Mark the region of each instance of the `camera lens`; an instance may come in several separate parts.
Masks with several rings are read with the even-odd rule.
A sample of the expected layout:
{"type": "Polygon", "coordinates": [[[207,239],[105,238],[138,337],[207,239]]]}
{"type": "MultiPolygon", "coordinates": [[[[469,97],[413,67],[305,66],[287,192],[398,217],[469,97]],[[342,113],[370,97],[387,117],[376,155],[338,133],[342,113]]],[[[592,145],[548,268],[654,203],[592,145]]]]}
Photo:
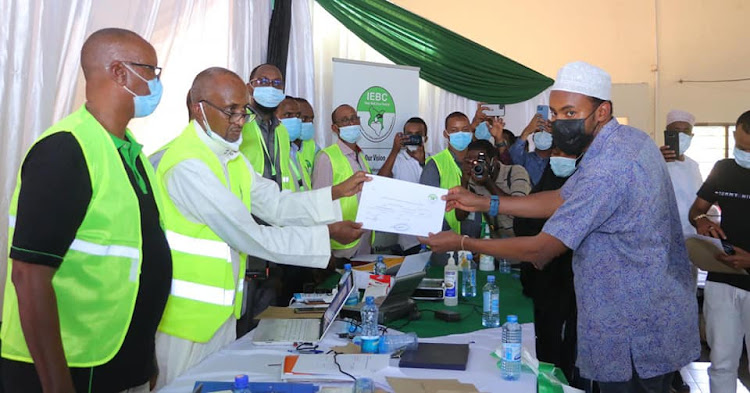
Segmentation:
{"type": "Polygon", "coordinates": [[[475,164],[473,167],[473,171],[475,175],[479,176],[483,175],[484,171],[484,165],[480,163],[479,164],[475,164]]]}

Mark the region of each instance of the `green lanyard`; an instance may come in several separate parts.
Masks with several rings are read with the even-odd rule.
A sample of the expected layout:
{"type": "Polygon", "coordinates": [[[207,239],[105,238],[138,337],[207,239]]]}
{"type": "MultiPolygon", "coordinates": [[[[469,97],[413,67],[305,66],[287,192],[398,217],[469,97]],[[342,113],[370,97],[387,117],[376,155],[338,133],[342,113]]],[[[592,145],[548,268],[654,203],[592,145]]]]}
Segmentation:
{"type": "MultiPolygon", "coordinates": [[[[305,186],[303,177],[302,177],[296,164],[295,163],[291,163],[290,167],[291,166],[295,176],[296,177],[300,192],[305,190],[305,186]]],[[[295,158],[296,158],[297,164],[299,164],[299,154],[297,154],[295,158]]]]}

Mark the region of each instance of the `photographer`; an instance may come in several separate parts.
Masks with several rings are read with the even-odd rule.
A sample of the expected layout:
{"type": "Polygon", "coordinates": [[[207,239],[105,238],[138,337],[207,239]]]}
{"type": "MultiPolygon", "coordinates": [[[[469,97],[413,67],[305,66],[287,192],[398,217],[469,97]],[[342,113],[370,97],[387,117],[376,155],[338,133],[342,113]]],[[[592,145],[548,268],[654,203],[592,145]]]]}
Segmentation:
{"type": "MultiPolygon", "coordinates": [[[[526,196],[532,190],[527,171],[520,165],[505,165],[500,161],[498,151],[491,143],[485,140],[476,140],[470,144],[462,167],[463,171],[462,185],[478,195],[488,196],[492,195],[503,196],[526,196]]],[[[514,237],[513,226],[513,217],[503,214],[489,218],[489,223],[494,229],[491,237],[514,237]]]]}

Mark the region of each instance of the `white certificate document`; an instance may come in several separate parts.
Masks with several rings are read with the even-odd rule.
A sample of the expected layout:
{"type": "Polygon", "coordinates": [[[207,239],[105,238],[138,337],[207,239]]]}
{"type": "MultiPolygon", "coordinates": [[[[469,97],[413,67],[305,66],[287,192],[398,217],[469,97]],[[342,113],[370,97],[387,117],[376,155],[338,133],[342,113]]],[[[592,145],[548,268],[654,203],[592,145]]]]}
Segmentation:
{"type": "Polygon", "coordinates": [[[372,180],[364,183],[359,203],[356,221],[363,224],[363,228],[377,231],[418,236],[427,236],[430,232],[435,233],[441,232],[446,203],[441,197],[447,194],[448,190],[390,178],[372,175],[372,180]]]}

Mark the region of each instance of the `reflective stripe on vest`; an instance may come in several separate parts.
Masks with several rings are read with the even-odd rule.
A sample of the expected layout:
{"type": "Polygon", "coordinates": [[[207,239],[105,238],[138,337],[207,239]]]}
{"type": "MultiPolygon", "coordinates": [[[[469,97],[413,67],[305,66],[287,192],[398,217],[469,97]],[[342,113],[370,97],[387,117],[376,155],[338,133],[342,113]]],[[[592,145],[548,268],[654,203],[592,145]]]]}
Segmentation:
{"type": "Polygon", "coordinates": [[[280,168],[275,167],[275,159],[271,161],[266,144],[256,118],[244,124],[242,131],[242,136],[243,140],[239,150],[250,162],[254,170],[262,176],[265,170],[265,159],[267,156],[272,167],[272,180],[276,180],[277,169],[280,171],[281,179],[281,189],[286,190],[295,191],[295,186],[291,175],[290,162],[290,144],[288,132],[286,128],[283,124],[279,123],[274,131],[274,158],[278,157],[280,168]]]}
{"type": "MultiPolygon", "coordinates": [[[[60,333],[68,367],[94,367],[110,361],[120,349],[130,324],[138,290],[142,252],[139,201],[128,176],[126,169],[110,135],[94,117],[83,107],[49,128],[35,143],[57,132],[68,132],[75,137],[82,151],[91,182],[92,195],[84,218],[77,230],[74,238],[52,280],[58,307],[60,333]]],[[[2,337],[2,357],[13,360],[34,363],[27,347],[20,320],[16,290],[11,279],[13,263],[9,258],[3,310],[2,337]]],[[[21,181],[20,170],[10,206],[8,239],[10,248],[15,227],[21,181]]],[[[142,153],[140,157],[149,182],[154,184],[152,167],[142,153]]],[[[154,199],[161,211],[161,194],[154,188],[154,199]]],[[[125,133],[132,139],[130,132],[125,133]]]]}
{"type": "MultiPolygon", "coordinates": [[[[173,274],[172,289],[159,328],[162,332],[194,342],[207,342],[234,312],[234,317],[240,317],[244,284],[244,270],[241,266],[245,259],[245,254],[239,254],[240,263],[235,270],[232,263],[232,249],[205,224],[192,221],[185,217],[171,200],[166,200],[164,211],[167,239],[170,245],[173,262],[173,274]]],[[[212,172],[250,211],[252,178],[245,160],[240,153],[226,164],[226,170],[217,157],[198,136],[195,123],[191,122],[180,135],[167,145],[157,169],[157,187],[166,192],[166,174],[179,163],[191,159],[197,159],[204,163],[212,172]]]]}
{"type": "MultiPolygon", "coordinates": [[[[456,163],[449,149],[445,149],[439,153],[428,158],[427,161],[434,160],[436,164],[440,177],[440,187],[444,189],[449,189],[453,187],[461,185],[461,170],[456,163]]],[[[445,219],[453,231],[459,234],[461,233],[461,223],[456,217],[455,209],[445,213],[445,219]]]]}
{"type": "MultiPolygon", "coordinates": [[[[353,170],[347,158],[343,153],[338,144],[334,144],[320,151],[328,156],[331,163],[333,178],[332,182],[334,186],[339,184],[346,180],[353,175],[353,170]]],[[[358,207],[358,200],[356,195],[348,197],[344,197],[339,199],[342,212],[343,220],[355,221],[358,207]]],[[[351,249],[359,244],[360,239],[345,245],[331,239],[331,248],[336,250],[347,249],[351,249]]],[[[360,161],[364,166],[368,174],[372,172],[363,154],[359,153],[360,161]]]]}

